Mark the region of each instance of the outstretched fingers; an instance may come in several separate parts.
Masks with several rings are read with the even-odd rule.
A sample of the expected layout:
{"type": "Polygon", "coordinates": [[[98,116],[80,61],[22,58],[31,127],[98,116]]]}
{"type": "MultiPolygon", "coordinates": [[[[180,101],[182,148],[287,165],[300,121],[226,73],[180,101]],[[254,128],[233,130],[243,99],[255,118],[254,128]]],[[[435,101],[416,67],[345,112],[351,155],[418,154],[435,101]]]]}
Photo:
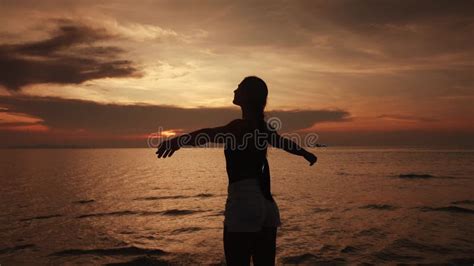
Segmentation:
{"type": "Polygon", "coordinates": [[[171,157],[174,153],[175,151],[179,149],[179,147],[176,147],[172,146],[170,142],[164,141],[158,147],[158,149],[156,153],[158,158],[164,158],[171,157]]]}
{"type": "Polygon", "coordinates": [[[310,166],[314,165],[317,161],[317,156],[315,156],[315,155],[311,153],[307,153],[305,156],[305,159],[309,162],[309,166],[310,166]]]}
{"type": "Polygon", "coordinates": [[[159,147],[157,152],[156,153],[158,158],[161,158],[166,151],[168,150],[166,146],[167,145],[160,145],[160,147],[159,147]]]}
{"type": "Polygon", "coordinates": [[[168,153],[168,157],[171,157],[174,153],[176,150],[171,150],[169,154],[168,153]]]}
{"type": "Polygon", "coordinates": [[[163,157],[164,158],[168,157],[172,150],[173,149],[168,149],[164,152],[163,157]]]}

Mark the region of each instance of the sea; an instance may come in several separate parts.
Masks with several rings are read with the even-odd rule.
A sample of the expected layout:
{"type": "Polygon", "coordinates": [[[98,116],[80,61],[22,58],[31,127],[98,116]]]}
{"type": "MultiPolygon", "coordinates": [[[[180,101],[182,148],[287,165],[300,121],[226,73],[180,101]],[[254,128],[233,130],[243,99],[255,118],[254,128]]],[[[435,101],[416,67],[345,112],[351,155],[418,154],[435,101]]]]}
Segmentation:
{"type": "MultiPolygon", "coordinates": [[[[181,148],[171,158],[157,159],[153,148],[139,149],[0,149],[0,265],[225,265],[223,242],[223,217],[228,185],[223,150],[219,148],[181,148]]],[[[474,149],[393,147],[327,147],[309,149],[318,156],[318,162],[311,167],[303,158],[273,148],[269,149],[268,155],[271,172],[272,192],[280,210],[282,226],[277,229],[277,265],[430,264],[474,265],[474,149]]]]}

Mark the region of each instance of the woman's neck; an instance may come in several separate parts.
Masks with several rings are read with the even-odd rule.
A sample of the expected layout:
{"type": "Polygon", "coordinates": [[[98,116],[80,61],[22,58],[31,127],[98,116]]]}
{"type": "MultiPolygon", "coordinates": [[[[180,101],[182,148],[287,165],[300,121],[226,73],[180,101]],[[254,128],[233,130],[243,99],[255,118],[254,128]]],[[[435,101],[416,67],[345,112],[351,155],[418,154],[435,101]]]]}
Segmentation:
{"type": "Polygon", "coordinates": [[[247,108],[245,108],[241,107],[242,113],[242,119],[246,120],[250,120],[254,121],[259,120],[258,114],[254,111],[247,108]]]}

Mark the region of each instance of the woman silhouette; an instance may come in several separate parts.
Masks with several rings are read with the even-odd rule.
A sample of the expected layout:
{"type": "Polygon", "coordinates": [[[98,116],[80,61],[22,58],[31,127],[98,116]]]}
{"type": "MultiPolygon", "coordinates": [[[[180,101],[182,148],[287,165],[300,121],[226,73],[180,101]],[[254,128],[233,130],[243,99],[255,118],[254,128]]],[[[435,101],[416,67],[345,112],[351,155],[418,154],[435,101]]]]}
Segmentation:
{"type": "Polygon", "coordinates": [[[162,142],[157,151],[158,158],[164,158],[169,157],[182,146],[187,145],[195,146],[204,144],[209,141],[224,144],[226,164],[229,183],[224,215],[224,228],[223,235],[225,256],[227,265],[250,265],[251,256],[254,265],[275,265],[277,227],[281,225],[278,207],[270,192],[270,175],[268,163],[266,156],[268,144],[296,155],[302,156],[312,165],[317,161],[317,157],[290,140],[280,136],[264,119],[264,110],[266,103],[268,91],[265,82],[257,77],[251,76],[245,78],[234,92],[234,104],[240,106],[242,111],[242,119],[237,119],[222,127],[202,129],[162,142]]]}

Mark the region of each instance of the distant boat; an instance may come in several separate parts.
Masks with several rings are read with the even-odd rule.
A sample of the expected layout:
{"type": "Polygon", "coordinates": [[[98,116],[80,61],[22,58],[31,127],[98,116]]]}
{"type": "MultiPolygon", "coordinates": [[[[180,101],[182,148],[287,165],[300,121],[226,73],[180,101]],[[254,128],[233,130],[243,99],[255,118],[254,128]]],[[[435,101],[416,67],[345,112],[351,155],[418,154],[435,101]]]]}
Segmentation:
{"type": "Polygon", "coordinates": [[[317,143],[311,146],[312,147],[329,147],[325,144],[319,143],[317,143]]]}

